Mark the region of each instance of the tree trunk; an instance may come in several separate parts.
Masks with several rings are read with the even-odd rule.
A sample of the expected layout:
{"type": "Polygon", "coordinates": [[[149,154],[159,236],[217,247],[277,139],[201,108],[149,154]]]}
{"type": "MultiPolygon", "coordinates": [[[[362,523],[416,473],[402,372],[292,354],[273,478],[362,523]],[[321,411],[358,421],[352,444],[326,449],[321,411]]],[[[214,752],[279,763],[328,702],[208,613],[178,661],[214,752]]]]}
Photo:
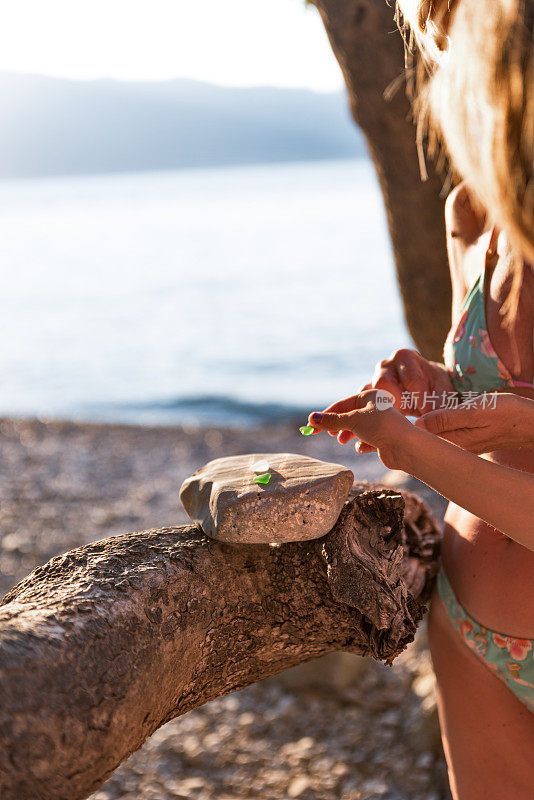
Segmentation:
{"type": "Polygon", "coordinates": [[[117,537],[80,547],[37,568],[5,597],[0,609],[0,795],[3,800],[78,800],[97,788],[157,727],[193,708],[308,659],[338,650],[371,655],[390,662],[412,639],[428,599],[436,567],[439,531],[421,502],[406,494],[406,516],[403,523],[403,499],[396,491],[357,487],[333,530],[320,540],[273,546],[256,545],[232,546],[209,539],[196,527],[168,528],[117,537]]]}
{"type": "Polygon", "coordinates": [[[441,361],[443,342],[450,326],[451,306],[451,289],[446,250],[444,219],[444,202],[439,195],[443,182],[434,174],[424,183],[421,178],[410,105],[403,87],[404,53],[402,38],[393,19],[393,3],[387,5],[386,0],[311,0],[320,13],[335,55],[341,67],[347,87],[353,117],[365,135],[383,193],[399,282],[408,328],[420,352],[428,358],[441,361]],[[400,83],[398,89],[386,100],[383,95],[394,82],[400,83]]]}

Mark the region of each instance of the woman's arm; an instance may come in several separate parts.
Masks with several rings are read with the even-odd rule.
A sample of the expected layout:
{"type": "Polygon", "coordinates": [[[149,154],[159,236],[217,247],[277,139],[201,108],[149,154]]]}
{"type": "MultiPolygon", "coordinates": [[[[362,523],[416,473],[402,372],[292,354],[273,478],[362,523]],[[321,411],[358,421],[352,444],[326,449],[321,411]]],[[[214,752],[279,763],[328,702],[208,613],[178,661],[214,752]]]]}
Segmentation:
{"type": "Polygon", "coordinates": [[[493,463],[412,425],[413,431],[398,444],[397,467],[419,479],[453,502],[469,511],[528,549],[534,550],[534,475],[493,463]]]}
{"type": "Polygon", "coordinates": [[[356,408],[348,413],[315,412],[309,416],[310,424],[318,430],[333,432],[348,429],[360,439],[375,447],[384,465],[392,469],[402,469],[425,483],[447,498],[469,511],[528,549],[534,550],[534,475],[492,463],[457,446],[413,425],[395,408],[380,409],[376,403],[377,391],[369,390],[361,393],[357,399],[356,408]]]}

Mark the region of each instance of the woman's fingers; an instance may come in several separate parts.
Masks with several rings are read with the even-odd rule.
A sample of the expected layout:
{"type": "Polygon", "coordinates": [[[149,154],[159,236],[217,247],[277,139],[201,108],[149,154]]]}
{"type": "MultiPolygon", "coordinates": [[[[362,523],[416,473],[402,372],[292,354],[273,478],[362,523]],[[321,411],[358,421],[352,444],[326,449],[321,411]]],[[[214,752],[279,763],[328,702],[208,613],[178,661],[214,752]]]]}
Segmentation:
{"type": "Polygon", "coordinates": [[[349,430],[342,430],[337,434],[337,438],[340,444],[345,444],[352,439],[356,438],[354,433],[349,430]]]}
{"type": "Polygon", "coordinates": [[[366,454],[377,451],[377,448],[364,442],[358,441],[355,445],[355,450],[360,454],[366,454]]]}
{"type": "Polygon", "coordinates": [[[327,412],[340,413],[348,413],[356,408],[357,400],[357,395],[352,396],[336,402],[332,404],[325,409],[323,413],[327,412]]]}
{"type": "Polygon", "coordinates": [[[339,441],[347,441],[347,432],[356,436],[359,442],[356,448],[358,452],[369,452],[376,448],[380,454],[380,448],[392,442],[396,442],[411,426],[401,412],[394,408],[390,397],[388,402],[384,404],[384,393],[379,390],[367,390],[357,397],[357,407],[352,411],[340,414],[333,412],[314,412],[309,415],[309,425],[319,430],[339,433],[344,432],[339,441]]]}
{"type": "Polygon", "coordinates": [[[415,351],[404,348],[395,352],[390,358],[380,362],[375,369],[372,384],[374,388],[382,389],[388,391],[394,395],[396,408],[403,409],[403,395],[407,393],[413,396],[413,402],[408,403],[405,407],[413,410],[417,409],[421,410],[424,398],[431,390],[431,382],[428,372],[428,363],[415,351]],[[423,368],[427,363],[427,369],[423,368]]]}
{"type": "MultiPolygon", "coordinates": [[[[359,395],[363,392],[371,388],[371,384],[367,383],[358,390],[356,394],[335,402],[325,409],[324,412],[345,413],[352,411],[359,407],[359,395]]],[[[329,435],[334,436],[338,435],[333,431],[329,431],[329,435]]],[[[353,435],[350,431],[346,431],[349,435],[348,442],[353,435]]]]}
{"type": "Polygon", "coordinates": [[[474,405],[468,406],[458,406],[457,408],[445,409],[439,409],[428,412],[417,419],[415,423],[418,426],[436,435],[441,435],[449,432],[456,431],[467,428],[479,428],[483,426],[483,422],[481,418],[483,411],[474,405]]]}
{"type": "Polygon", "coordinates": [[[477,455],[488,452],[494,449],[499,449],[501,443],[490,441],[485,429],[479,428],[458,428],[458,429],[442,431],[438,435],[445,440],[477,455]]]}
{"type": "Polygon", "coordinates": [[[395,404],[400,407],[402,396],[402,389],[396,367],[394,363],[389,361],[383,361],[376,366],[372,381],[372,388],[378,389],[382,389],[391,393],[395,398],[395,404]]]}
{"type": "Polygon", "coordinates": [[[413,351],[406,349],[395,351],[391,358],[380,362],[375,369],[372,382],[373,387],[391,392],[394,396],[396,406],[400,409],[403,392],[423,392],[427,390],[427,386],[420,361],[420,356],[413,351]]]}
{"type": "Polygon", "coordinates": [[[427,413],[416,419],[414,423],[416,426],[436,435],[440,435],[446,431],[452,430],[459,426],[450,419],[450,416],[446,410],[435,410],[427,413]]]}
{"type": "MultiPolygon", "coordinates": [[[[321,431],[326,431],[333,435],[337,435],[338,441],[342,444],[346,444],[352,439],[358,439],[355,433],[351,430],[345,427],[353,420],[357,419],[358,409],[349,413],[339,414],[331,412],[315,412],[309,415],[309,424],[320,428],[321,431]]],[[[355,450],[360,454],[364,454],[372,452],[376,452],[376,447],[361,441],[357,441],[355,445],[355,450]]]]}
{"type": "Polygon", "coordinates": [[[415,421],[415,425],[454,444],[477,454],[487,452],[500,446],[499,432],[491,429],[484,417],[484,409],[472,404],[465,406],[459,406],[454,409],[445,409],[428,412],[415,421]]]}
{"type": "Polygon", "coordinates": [[[319,412],[313,412],[309,415],[308,424],[323,431],[333,432],[336,436],[340,431],[346,431],[353,434],[355,425],[360,417],[361,411],[374,402],[378,393],[374,390],[365,390],[349,399],[351,407],[350,411],[340,413],[331,411],[319,412]]]}
{"type": "Polygon", "coordinates": [[[397,366],[397,370],[401,386],[405,392],[420,393],[428,392],[430,388],[428,377],[423,370],[422,365],[421,358],[416,354],[409,350],[406,355],[400,357],[397,366]]]}
{"type": "Polygon", "coordinates": [[[356,412],[338,414],[333,412],[313,412],[309,417],[309,424],[319,428],[324,431],[328,431],[336,434],[341,431],[345,430],[352,432],[351,422],[356,412]]]}
{"type": "Polygon", "coordinates": [[[363,386],[353,395],[335,402],[326,408],[325,408],[323,413],[327,412],[342,413],[347,413],[360,407],[360,396],[362,392],[371,389],[371,384],[369,383],[363,386]]]}

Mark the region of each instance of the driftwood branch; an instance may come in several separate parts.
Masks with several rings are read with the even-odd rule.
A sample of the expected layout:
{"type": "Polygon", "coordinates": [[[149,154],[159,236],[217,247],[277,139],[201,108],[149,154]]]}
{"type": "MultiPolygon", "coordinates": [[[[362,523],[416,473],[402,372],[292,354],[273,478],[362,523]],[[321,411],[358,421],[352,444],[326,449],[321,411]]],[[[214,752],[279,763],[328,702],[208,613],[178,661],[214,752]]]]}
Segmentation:
{"type": "Polygon", "coordinates": [[[408,495],[404,522],[402,497],[396,492],[357,487],[333,530],[321,539],[272,547],[261,545],[233,546],[210,540],[196,527],[168,528],[117,537],[84,546],[56,558],[35,570],[6,596],[0,608],[0,795],[3,800],[77,800],[95,789],[163,723],[200,705],[308,659],[340,649],[391,661],[412,639],[430,593],[439,542],[438,529],[421,502],[408,495]]]}
{"type": "Polygon", "coordinates": [[[431,178],[425,182],[421,180],[412,111],[405,91],[403,42],[393,18],[393,2],[387,5],[386,0],[310,0],[318,9],[325,26],[331,46],[343,72],[353,117],[365,135],[383,193],[399,282],[408,328],[419,350],[428,358],[441,361],[443,342],[450,326],[451,304],[451,289],[447,258],[444,219],[444,202],[440,195],[442,180],[433,173],[431,163],[427,165],[431,178]]]}

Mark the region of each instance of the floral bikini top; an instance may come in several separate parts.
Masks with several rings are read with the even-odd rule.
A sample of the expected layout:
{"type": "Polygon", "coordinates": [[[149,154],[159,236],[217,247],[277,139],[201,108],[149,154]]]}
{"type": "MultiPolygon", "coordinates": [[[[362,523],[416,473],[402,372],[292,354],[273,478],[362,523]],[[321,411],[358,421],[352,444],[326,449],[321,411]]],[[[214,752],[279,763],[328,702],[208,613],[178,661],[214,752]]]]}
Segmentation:
{"type": "Polygon", "coordinates": [[[458,321],[448,334],[443,351],[444,362],[448,369],[455,389],[460,393],[480,394],[510,387],[523,387],[534,388],[532,383],[514,380],[511,374],[499,358],[492,345],[488,332],[485,309],[486,285],[486,274],[490,257],[495,255],[492,245],[494,238],[494,229],[486,256],[485,267],[463,301],[458,321]]]}

